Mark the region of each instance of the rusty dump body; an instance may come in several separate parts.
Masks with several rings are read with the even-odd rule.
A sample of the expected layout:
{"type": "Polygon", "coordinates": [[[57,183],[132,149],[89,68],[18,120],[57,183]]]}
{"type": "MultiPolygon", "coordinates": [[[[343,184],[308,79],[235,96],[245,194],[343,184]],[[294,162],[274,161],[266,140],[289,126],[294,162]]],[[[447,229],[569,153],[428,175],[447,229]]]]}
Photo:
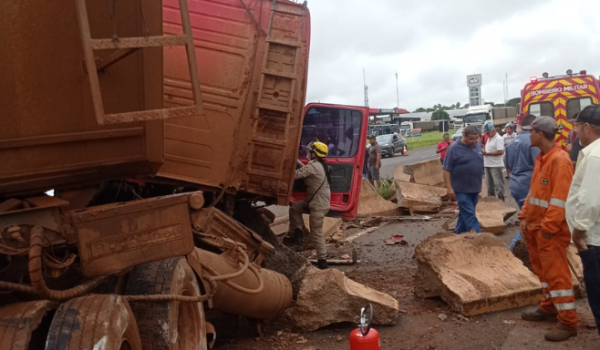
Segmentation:
{"type": "MultiPolygon", "coordinates": [[[[75,0],[60,2],[26,0],[0,2],[0,291],[7,296],[0,299],[0,349],[52,349],[79,348],[76,344],[108,344],[104,349],[123,348],[205,349],[214,327],[204,320],[203,307],[255,318],[274,319],[292,303],[293,287],[286,272],[263,269],[268,257],[280,254],[269,241],[274,236],[254,205],[257,200],[288,205],[290,199],[303,116],[306,89],[310,20],[307,7],[285,0],[133,0],[111,1],[75,0]],[[234,205],[243,205],[244,219],[259,221],[256,233],[232,218],[234,205]],[[122,322],[94,323],[120,315],[122,322]],[[28,343],[44,339],[46,345],[33,346],[28,343]],[[66,329],[76,323],[82,325],[78,330],[66,329]],[[31,327],[17,327],[24,319],[31,327]],[[54,196],[43,194],[54,189],[54,196]]],[[[300,256],[287,259],[302,267],[307,262],[300,256]]]]}
{"type": "MultiPolygon", "coordinates": [[[[204,114],[171,119],[98,126],[86,71],[75,2],[70,0],[58,8],[50,2],[41,3],[29,0],[0,4],[0,86],[2,126],[0,130],[0,196],[37,192],[54,188],[75,187],[126,177],[141,177],[158,174],[159,178],[204,188],[224,188],[260,196],[288,205],[302,122],[302,109],[305,101],[310,23],[308,11],[300,5],[287,1],[278,1],[277,12],[271,10],[272,2],[267,0],[242,3],[237,0],[189,0],[189,13],[203,103],[204,114]]],[[[104,110],[108,114],[193,105],[192,91],[185,46],[148,47],[129,54],[98,72],[98,77],[104,110]]],[[[118,1],[114,9],[102,2],[86,1],[91,38],[135,37],[182,34],[178,0],[159,1],[142,1],[141,10],[136,1],[118,1]]],[[[94,54],[98,68],[118,50],[95,50],[94,54]]]]}

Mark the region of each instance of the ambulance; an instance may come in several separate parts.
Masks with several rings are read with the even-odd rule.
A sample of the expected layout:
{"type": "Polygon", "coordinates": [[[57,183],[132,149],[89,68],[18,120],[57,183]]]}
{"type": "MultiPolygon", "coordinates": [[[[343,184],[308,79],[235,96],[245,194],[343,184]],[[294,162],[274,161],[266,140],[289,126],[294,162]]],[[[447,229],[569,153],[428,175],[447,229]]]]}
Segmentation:
{"type": "Polygon", "coordinates": [[[556,142],[565,149],[568,135],[572,129],[572,125],[568,121],[577,113],[587,106],[593,104],[599,104],[600,92],[598,78],[588,74],[585,70],[575,73],[569,69],[565,75],[549,76],[549,73],[543,73],[541,77],[533,76],[521,91],[521,115],[532,114],[536,116],[549,116],[555,118],[560,128],[560,132],[556,138],[556,142]]]}

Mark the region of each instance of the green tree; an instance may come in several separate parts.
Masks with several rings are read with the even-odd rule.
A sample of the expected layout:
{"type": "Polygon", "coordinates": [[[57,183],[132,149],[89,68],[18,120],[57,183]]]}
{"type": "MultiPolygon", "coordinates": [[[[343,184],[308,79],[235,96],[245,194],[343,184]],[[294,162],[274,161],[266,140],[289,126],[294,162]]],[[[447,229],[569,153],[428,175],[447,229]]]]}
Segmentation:
{"type": "Polygon", "coordinates": [[[461,104],[462,103],[458,102],[455,104],[456,108],[456,109],[460,109],[461,104]]]}
{"type": "Polygon", "coordinates": [[[449,114],[443,109],[441,108],[432,113],[432,120],[446,120],[450,119],[449,114]]]}
{"type": "Polygon", "coordinates": [[[426,111],[426,112],[430,113],[428,112],[433,112],[436,110],[433,108],[427,108],[426,111]]]}
{"type": "Polygon", "coordinates": [[[426,108],[420,107],[416,109],[416,111],[415,109],[413,113],[425,112],[428,110],[424,109],[426,108]]]}
{"type": "Polygon", "coordinates": [[[495,105],[495,103],[493,102],[486,102],[483,104],[487,105],[491,105],[493,108],[495,105]]]}
{"type": "Polygon", "coordinates": [[[521,103],[521,99],[519,96],[518,98],[514,98],[507,101],[506,106],[509,107],[517,107],[517,104],[521,103]]]}
{"type": "Polygon", "coordinates": [[[462,106],[462,107],[466,109],[468,109],[470,106],[470,104],[468,103],[462,106]]]}

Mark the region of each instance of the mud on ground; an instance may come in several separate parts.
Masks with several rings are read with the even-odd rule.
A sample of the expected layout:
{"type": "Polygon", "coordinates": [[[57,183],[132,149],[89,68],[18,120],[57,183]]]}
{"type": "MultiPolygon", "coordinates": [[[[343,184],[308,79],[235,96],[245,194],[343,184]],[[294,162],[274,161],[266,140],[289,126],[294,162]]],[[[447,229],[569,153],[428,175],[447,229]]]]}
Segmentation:
{"type": "MultiPolygon", "coordinates": [[[[353,266],[337,267],[349,277],[356,281],[392,295],[398,300],[402,310],[397,325],[389,327],[376,327],[381,335],[381,350],[420,349],[478,350],[483,349],[568,349],[595,350],[600,349],[600,337],[594,328],[594,322],[586,300],[581,299],[576,302],[580,318],[579,336],[564,343],[548,343],[543,338],[544,333],[552,327],[552,323],[531,323],[520,320],[521,309],[498,312],[471,318],[465,318],[452,312],[441,299],[421,300],[413,295],[413,281],[416,270],[416,263],[413,259],[414,247],[424,239],[442,230],[442,220],[424,222],[397,222],[386,225],[335,250],[339,254],[348,253],[354,249],[358,251],[361,262],[353,266]],[[404,235],[408,245],[384,245],[384,239],[394,234],[404,235]]],[[[289,323],[285,319],[262,326],[263,337],[259,337],[251,324],[241,319],[226,332],[217,337],[217,349],[278,350],[330,350],[349,349],[348,335],[356,326],[352,324],[343,324],[330,326],[311,333],[299,334],[290,329],[289,323]]],[[[499,236],[508,245],[519,229],[512,220],[506,231],[499,236]]],[[[348,237],[361,229],[354,229],[343,233],[348,237]]]]}

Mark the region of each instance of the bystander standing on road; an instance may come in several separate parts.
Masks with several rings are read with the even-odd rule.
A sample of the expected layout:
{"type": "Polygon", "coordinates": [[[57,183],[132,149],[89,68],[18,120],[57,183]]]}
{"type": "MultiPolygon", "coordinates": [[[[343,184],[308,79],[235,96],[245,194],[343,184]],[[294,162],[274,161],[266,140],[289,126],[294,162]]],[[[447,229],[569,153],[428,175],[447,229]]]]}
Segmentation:
{"type": "Polygon", "coordinates": [[[532,147],[538,147],[541,151],[536,160],[531,183],[530,192],[519,215],[521,232],[525,239],[533,271],[539,278],[543,291],[541,303],[537,309],[523,311],[522,318],[529,321],[553,321],[558,319],[558,325],[545,334],[545,339],[551,341],[563,341],[577,335],[577,318],[571,272],[567,258],[567,248],[572,240],[565,214],[565,204],[573,176],[572,164],[567,154],[554,142],[559,127],[552,117],[537,117],[531,125],[530,138],[532,147]]]}
{"type": "Polygon", "coordinates": [[[368,163],[368,170],[367,177],[371,185],[375,186],[375,182],[377,184],[376,188],[380,188],[380,175],[379,171],[381,167],[382,147],[378,144],[376,139],[376,135],[370,135],[369,138],[370,147],[368,151],[369,155],[367,163],[368,163]]]}
{"type": "Polygon", "coordinates": [[[483,158],[481,146],[479,142],[480,136],[480,129],[476,126],[469,126],[464,129],[462,139],[456,142],[449,147],[446,154],[443,168],[444,170],[444,178],[449,196],[451,200],[456,199],[459,207],[459,213],[455,233],[460,234],[473,230],[480,233],[480,226],[476,214],[476,208],[481,190],[482,185],[483,167],[483,158]]]}
{"type": "Polygon", "coordinates": [[[496,196],[503,201],[505,200],[504,191],[504,178],[503,174],[504,164],[503,158],[504,152],[504,141],[498,133],[492,123],[489,122],[484,125],[484,131],[488,136],[488,140],[483,151],[485,172],[486,181],[488,196],[496,196]]]}
{"type": "Polygon", "coordinates": [[[578,115],[577,119],[572,122],[582,144],[585,148],[581,153],[569,193],[566,205],[566,213],[567,221],[572,232],[572,238],[578,250],[582,261],[584,277],[588,300],[597,325],[597,329],[600,335],[600,186],[598,186],[598,176],[600,172],[600,106],[588,106],[578,115]]]}
{"type": "Polygon", "coordinates": [[[517,137],[517,135],[514,131],[514,126],[511,121],[510,123],[506,124],[505,129],[506,132],[503,137],[502,136],[504,142],[505,148],[517,137]]]}
{"type": "MultiPolygon", "coordinates": [[[[579,154],[583,149],[584,147],[580,141],[580,140],[575,129],[573,129],[569,134],[567,138],[567,144],[566,149],[569,154],[571,160],[573,164],[574,170],[576,167],[576,165],[579,154]]],[[[574,121],[578,117],[578,113],[573,116],[574,121]]]]}
{"type": "MultiPolygon", "coordinates": [[[[534,115],[528,114],[522,118],[521,125],[521,132],[507,147],[505,151],[506,161],[506,173],[510,175],[509,186],[511,194],[521,210],[529,191],[536,158],[540,152],[540,149],[536,147],[531,147],[530,135],[531,125],[535,119],[534,115]]],[[[522,238],[520,231],[509,246],[511,251],[518,240],[522,238]]]]}
{"type": "Polygon", "coordinates": [[[445,157],[447,150],[452,143],[452,141],[450,141],[450,138],[448,133],[444,133],[443,136],[443,140],[437,144],[436,154],[440,154],[440,160],[442,165],[443,165],[445,157]]]}

